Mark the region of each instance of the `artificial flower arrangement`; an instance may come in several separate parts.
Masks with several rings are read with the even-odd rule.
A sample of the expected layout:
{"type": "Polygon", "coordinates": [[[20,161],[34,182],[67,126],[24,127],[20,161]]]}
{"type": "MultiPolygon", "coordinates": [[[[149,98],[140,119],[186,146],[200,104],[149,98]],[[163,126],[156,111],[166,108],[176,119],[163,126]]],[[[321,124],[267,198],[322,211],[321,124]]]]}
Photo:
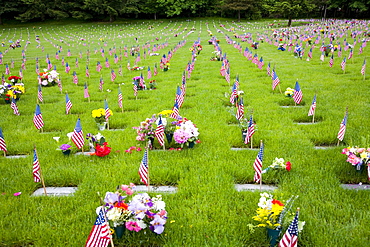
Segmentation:
{"type": "Polygon", "coordinates": [[[157,80],[152,80],[150,81],[149,82],[149,89],[152,90],[156,89],[156,84],[157,86],[156,81],[157,80]]]}
{"type": "Polygon", "coordinates": [[[72,146],[70,145],[71,143],[71,138],[73,134],[73,132],[71,132],[67,134],[68,139],[69,137],[69,141],[70,142],[59,145],[59,143],[60,137],[53,137],[53,138],[58,144],[58,148],[55,150],[59,150],[63,152],[62,153],[66,155],[70,154],[72,146]]]}
{"type": "Polygon", "coordinates": [[[25,93],[25,89],[22,83],[18,83],[14,85],[12,85],[8,83],[4,83],[3,85],[0,85],[0,95],[6,102],[13,100],[11,99],[19,100],[22,94],[25,93]]]}
{"type": "Polygon", "coordinates": [[[291,169],[291,163],[290,161],[284,162],[286,161],[282,158],[278,158],[276,157],[272,164],[273,165],[271,165],[262,171],[262,173],[265,173],[271,170],[279,170],[290,171],[291,169]]]}
{"type": "Polygon", "coordinates": [[[147,87],[144,80],[141,83],[140,81],[141,77],[139,76],[134,77],[132,78],[133,82],[132,81],[133,86],[135,84],[137,88],[137,90],[146,90],[147,88],[147,87]]]}
{"type": "MultiPolygon", "coordinates": [[[[106,215],[110,225],[114,227],[124,226],[128,230],[138,232],[147,229],[157,234],[162,234],[167,220],[167,212],[165,209],[166,204],[162,199],[162,195],[158,195],[151,197],[146,193],[134,193],[135,185],[131,183],[128,185],[124,185],[118,186],[118,190],[115,192],[106,192],[104,200],[105,204],[104,206],[107,211],[106,215]]],[[[99,206],[97,212],[101,211],[99,206]]]]}
{"type": "Polygon", "coordinates": [[[132,71],[141,70],[145,69],[143,68],[145,67],[141,67],[135,66],[131,68],[132,71]]]}
{"type": "Polygon", "coordinates": [[[163,70],[166,71],[169,69],[170,69],[170,63],[165,63],[163,66],[163,70]]]}
{"type": "Polygon", "coordinates": [[[111,147],[108,147],[108,143],[106,141],[104,136],[99,133],[95,135],[88,133],[87,135],[86,133],[86,138],[89,142],[90,151],[91,150],[96,150],[90,155],[95,155],[99,157],[103,157],[111,153],[111,147]]]}
{"type": "Polygon", "coordinates": [[[294,214],[290,213],[291,208],[294,202],[299,196],[291,196],[289,200],[285,202],[275,199],[273,195],[265,192],[260,194],[260,197],[257,210],[256,211],[256,215],[251,218],[259,223],[256,225],[248,224],[249,229],[254,233],[254,228],[261,227],[267,228],[269,229],[278,230],[282,229],[282,226],[289,222],[294,218],[294,214]]]}
{"type": "MultiPolygon", "coordinates": [[[[356,169],[360,171],[363,168],[370,165],[370,148],[351,147],[347,147],[342,150],[342,154],[343,154],[347,155],[347,159],[346,161],[353,165],[356,169]]],[[[370,179],[370,171],[368,171],[369,173],[369,181],[370,179]]]]}
{"type": "Polygon", "coordinates": [[[22,78],[22,77],[15,76],[11,76],[7,78],[9,79],[8,80],[12,83],[14,84],[12,85],[14,85],[23,79],[22,78]]]}
{"type": "Polygon", "coordinates": [[[293,89],[289,87],[288,87],[284,93],[285,96],[288,97],[293,97],[294,93],[294,89],[293,89]]]}
{"type": "MultiPolygon", "coordinates": [[[[97,109],[94,109],[92,112],[92,116],[96,122],[96,123],[101,124],[105,122],[106,122],[105,116],[106,114],[105,109],[101,108],[97,109]]],[[[112,110],[109,109],[110,114],[112,117],[113,113],[112,110]]]]}
{"type": "Polygon", "coordinates": [[[45,69],[44,68],[44,72],[39,73],[40,79],[40,84],[43,86],[53,86],[58,83],[59,79],[59,73],[54,70],[48,71],[45,69]]]}
{"type": "Polygon", "coordinates": [[[185,118],[179,116],[177,119],[171,118],[172,110],[165,110],[157,114],[152,115],[152,117],[145,120],[141,122],[139,127],[132,127],[137,130],[137,134],[136,141],[146,141],[150,140],[151,145],[154,140],[156,127],[158,126],[159,116],[161,116],[162,123],[164,126],[164,130],[168,144],[172,143],[172,139],[183,148],[185,145],[189,147],[193,147],[193,145],[200,142],[198,129],[192,121],[185,118]]]}

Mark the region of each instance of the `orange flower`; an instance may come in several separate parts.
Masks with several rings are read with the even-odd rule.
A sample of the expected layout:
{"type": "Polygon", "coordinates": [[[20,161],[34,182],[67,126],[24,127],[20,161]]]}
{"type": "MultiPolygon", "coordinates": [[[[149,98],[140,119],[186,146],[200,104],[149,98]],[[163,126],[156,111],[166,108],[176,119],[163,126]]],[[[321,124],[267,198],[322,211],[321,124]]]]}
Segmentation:
{"type": "Polygon", "coordinates": [[[274,199],[272,201],[273,204],[278,204],[279,206],[283,206],[285,205],[278,200],[274,199]]]}

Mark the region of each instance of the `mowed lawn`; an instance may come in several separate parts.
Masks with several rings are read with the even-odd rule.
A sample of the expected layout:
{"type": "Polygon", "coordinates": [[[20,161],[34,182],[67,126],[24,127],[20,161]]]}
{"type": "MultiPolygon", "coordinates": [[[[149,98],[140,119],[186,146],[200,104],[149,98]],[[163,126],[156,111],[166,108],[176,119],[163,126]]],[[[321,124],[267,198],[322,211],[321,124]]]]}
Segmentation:
{"type": "MultiPolygon", "coordinates": [[[[367,46],[358,52],[368,38],[364,34],[369,22],[349,23],[341,20],[332,25],[298,20],[290,30],[285,25],[287,21],[240,22],[224,19],[199,19],[187,21],[174,19],[155,21],[122,21],[111,23],[37,23],[3,26],[0,32],[2,59],[0,70],[6,82],[10,75],[18,75],[21,68],[26,91],[17,104],[21,116],[16,116],[8,104],[0,100],[0,123],[8,151],[7,156],[28,155],[20,158],[0,158],[0,246],[83,246],[96,219],[95,209],[100,205],[98,191],[102,197],[108,191],[114,192],[118,184],[141,184],[138,170],[144,151],[124,152],[132,146],[144,148],[145,143],[136,142],[136,132],[132,127],[139,126],[140,122],[164,110],[172,109],[178,85],[182,84],[182,75],[192,58],[191,48],[198,39],[203,49],[196,58],[191,76],[186,81],[186,97],[179,114],[194,122],[199,130],[201,142],[192,149],[186,148],[180,151],[149,151],[150,181],[152,185],[170,185],[178,187],[177,193],[162,193],[168,213],[168,219],[163,234],[127,232],[122,240],[115,240],[115,246],[269,246],[265,228],[259,228],[252,234],[247,224],[257,224],[251,219],[256,213],[260,192],[236,191],[234,184],[253,183],[254,164],[261,139],[264,144],[263,169],[271,165],[276,156],[292,163],[292,171],[269,172],[263,175],[263,184],[273,184],[279,188],[271,194],[283,201],[289,199],[291,195],[298,195],[293,208],[300,207],[300,220],[307,222],[298,239],[298,246],[368,246],[370,229],[368,208],[369,192],[365,190],[345,190],[339,186],[345,183],[368,184],[367,171],[358,174],[341,152],[344,147],[353,146],[369,147],[369,75],[360,73],[364,61],[370,54],[367,46]],[[65,157],[57,147],[68,142],[67,133],[72,132],[79,117],[84,134],[98,134],[98,129],[90,111],[103,107],[105,98],[114,114],[109,119],[110,130],[101,131],[113,151],[106,157],[75,155],[79,150],[73,146],[71,155],[65,157]],[[252,114],[257,127],[253,139],[253,149],[243,143],[240,129],[235,118],[229,111],[229,94],[237,75],[243,95],[246,119],[252,114]],[[45,125],[42,131],[36,129],[32,121],[36,108],[38,84],[36,64],[41,72],[48,67],[47,57],[60,75],[62,86],[42,87],[44,101],[40,106],[45,125]],[[68,197],[32,197],[32,193],[43,185],[32,180],[33,147],[36,147],[45,184],[50,187],[77,186],[76,194],[68,197]],[[131,79],[142,74],[146,83],[148,65],[153,73],[156,65],[159,73],[151,79],[156,79],[157,89],[140,91],[135,98],[131,79]],[[219,46],[230,64],[230,84],[220,75],[221,61],[210,61],[216,46],[208,43],[211,35],[220,40],[219,46]],[[333,45],[340,44],[342,51],[341,57],[335,50],[333,67],[329,66],[330,56],[320,60],[322,43],[329,44],[329,38],[319,32],[327,26],[328,33],[336,34],[333,45]],[[302,59],[294,57],[293,50],[279,51],[276,44],[290,40],[282,32],[288,33],[292,44],[301,44],[304,51],[302,59]],[[297,80],[303,93],[302,103],[295,107],[293,99],[283,96],[287,87],[293,88],[297,80]],[[265,61],[262,70],[243,55],[246,47],[265,61]],[[347,107],[348,121],[344,140],[337,145],[337,135],[347,107]],[[272,91],[272,80],[265,70],[269,62],[282,82],[272,91]],[[314,94],[318,97],[314,124],[297,124],[313,120],[307,116],[314,94]],[[173,52],[167,72],[160,69],[160,59],[164,54],[168,56],[169,51],[173,52]],[[353,46],[353,57],[347,60],[344,72],[339,64],[349,56],[350,49],[345,50],[346,42],[353,46]],[[70,115],[65,113],[65,96],[66,92],[73,104],[70,115]],[[129,53],[132,47],[140,47],[140,61],[129,53]],[[118,105],[118,88],[123,94],[123,112],[118,105]],[[306,39],[312,35],[312,59],[307,60],[310,47],[306,39]],[[127,70],[127,65],[133,66],[145,67],[140,71],[127,70]],[[13,49],[8,46],[20,39],[21,47],[13,49]],[[90,98],[84,98],[84,83],[88,86],[90,98]],[[256,51],[250,46],[254,40],[260,43],[256,51]],[[77,86],[73,81],[74,70],[78,78],[77,86]],[[98,62],[103,66],[100,72],[95,69],[98,62]],[[111,81],[112,69],[118,77],[111,81]],[[65,72],[66,62],[70,67],[70,73],[65,72]],[[52,137],[61,137],[59,145],[52,137]],[[330,146],[326,149],[317,149],[316,146],[330,146]],[[101,78],[104,82],[101,91],[99,87],[101,78]],[[5,74],[7,64],[11,74],[5,74]],[[238,152],[233,147],[246,148],[238,152]],[[90,77],[85,76],[88,67],[90,77]]],[[[156,140],[154,147],[160,149],[156,140]]]]}

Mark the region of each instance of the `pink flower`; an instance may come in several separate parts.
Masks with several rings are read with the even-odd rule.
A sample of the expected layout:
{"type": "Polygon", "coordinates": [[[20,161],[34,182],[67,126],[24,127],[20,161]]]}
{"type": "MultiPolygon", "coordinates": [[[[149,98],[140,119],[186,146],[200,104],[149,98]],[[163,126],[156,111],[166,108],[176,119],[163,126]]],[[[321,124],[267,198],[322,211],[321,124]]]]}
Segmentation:
{"type": "Polygon", "coordinates": [[[137,147],[136,151],[141,151],[143,150],[139,147],[137,147]]]}
{"type": "Polygon", "coordinates": [[[348,155],[349,149],[348,148],[344,148],[342,151],[342,154],[344,154],[348,155]]]}
{"type": "Polygon", "coordinates": [[[134,186],[135,188],[135,184],[131,183],[130,183],[129,187],[133,188],[134,186]]]}
{"type": "Polygon", "coordinates": [[[361,153],[365,151],[365,148],[358,148],[357,151],[359,153],[361,153]]]}
{"type": "Polygon", "coordinates": [[[347,162],[351,163],[352,165],[356,165],[360,163],[361,161],[361,159],[355,155],[354,154],[350,154],[347,159],[347,162]]]}
{"type": "Polygon", "coordinates": [[[123,191],[126,191],[130,188],[126,185],[122,185],[121,188],[123,191]]]}
{"type": "Polygon", "coordinates": [[[126,190],[126,194],[128,195],[132,195],[133,194],[133,190],[129,188],[126,190]]]}
{"type": "Polygon", "coordinates": [[[17,196],[18,196],[22,194],[22,192],[17,192],[12,195],[17,196]]]}
{"type": "Polygon", "coordinates": [[[182,144],[186,142],[187,142],[187,141],[190,137],[189,133],[184,131],[180,129],[179,129],[174,132],[174,139],[176,143],[182,144]]]}
{"type": "Polygon", "coordinates": [[[137,222],[129,221],[130,222],[126,222],[125,225],[128,230],[133,231],[139,232],[141,229],[138,225],[137,222]]]}

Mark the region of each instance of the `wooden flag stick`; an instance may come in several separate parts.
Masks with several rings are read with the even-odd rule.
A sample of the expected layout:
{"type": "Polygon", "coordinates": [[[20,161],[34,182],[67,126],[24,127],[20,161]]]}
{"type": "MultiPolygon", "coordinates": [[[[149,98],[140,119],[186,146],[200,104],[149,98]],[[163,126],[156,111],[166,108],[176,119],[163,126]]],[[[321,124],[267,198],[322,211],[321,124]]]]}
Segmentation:
{"type": "Polygon", "coordinates": [[[315,113],[315,111],[312,116],[312,123],[314,123],[315,113]]]}
{"type": "MultiPolygon", "coordinates": [[[[39,165],[40,177],[42,184],[45,196],[47,196],[47,193],[43,177],[41,167],[41,165],[39,165]]],[[[34,144],[34,149],[36,153],[37,158],[38,157],[38,153],[37,152],[36,147],[34,144]]]]}
{"type": "MultiPolygon", "coordinates": [[[[107,220],[106,215],[104,207],[104,203],[100,195],[100,192],[97,192],[101,206],[103,209],[104,214],[102,215],[104,215],[104,219],[110,231],[110,225],[109,227],[108,218],[107,220]]],[[[111,246],[114,247],[113,236],[111,236],[110,239],[111,246]]]]}
{"type": "Polygon", "coordinates": [[[150,177],[149,173],[150,175],[149,170],[150,172],[149,165],[149,151],[150,147],[149,149],[150,143],[149,145],[150,140],[148,143],[146,149],[147,147],[148,153],[147,159],[148,173],[147,171],[148,180],[147,185],[148,193],[150,193],[150,177]]]}
{"type": "Polygon", "coordinates": [[[6,157],[6,152],[4,150],[3,153],[4,157],[6,157]]]}
{"type": "Polygon", "coordinates": [[[278,84],[280,93],[283,94],[280,86],[280,83],[278,84]]]}
{"type": "MultiPolygon", "coordinates": [[[[262,190],[262,166],[261,164],[261,169],[260,182],[260,193],[262,190]]],[[[263,142],[262,144],[262,140],[260,140],[260,147],[261,149],[263,142]]]]}

